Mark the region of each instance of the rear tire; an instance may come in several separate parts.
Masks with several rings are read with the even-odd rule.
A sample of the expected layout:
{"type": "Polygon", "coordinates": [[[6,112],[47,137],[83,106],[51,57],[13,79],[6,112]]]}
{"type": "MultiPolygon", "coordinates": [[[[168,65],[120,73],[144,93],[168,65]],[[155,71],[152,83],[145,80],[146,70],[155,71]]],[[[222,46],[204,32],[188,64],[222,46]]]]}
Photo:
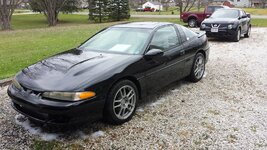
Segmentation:
{"type": "Polygon", "coordinates": [[[205,58],[203,54],[201,53],[197,53],[195,57],[191,71],[191,72],[188,78],[190,81],[195,83],[201,80],[202,79],[205,72],[205,58]]]}
{"type": "Polygon", "coordinates": [[[244,36],[244,37],[249,38],[251,33],[251,25],[250,25],[245,35],[244,36]]]}
{"type": "Polygon", "coordinates": [[[133,116],[135,112],[137,104],[139,98],[139,94],[136,85],[132,82],[128,80],[122,80],[115,84],[111,89],[106,100],[106,102],[104,110],[104,120],[111,124],[118,125],[122,124],[130,120],[133,116]]]}
{"type": "Polygon", "coordinates": [[[193,28],[197,26],[197,20],[194,18],[190,19],[189,18],[188,25],[189,27],[193,28]]]}

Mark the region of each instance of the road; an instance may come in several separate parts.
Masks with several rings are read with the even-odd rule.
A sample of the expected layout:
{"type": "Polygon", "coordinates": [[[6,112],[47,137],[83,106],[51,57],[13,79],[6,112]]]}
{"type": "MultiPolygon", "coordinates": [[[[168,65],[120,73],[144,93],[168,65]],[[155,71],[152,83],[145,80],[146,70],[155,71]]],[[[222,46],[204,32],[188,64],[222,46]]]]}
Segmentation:
{"type": "MultiPolygon", "coordinates": [[[[144,15],[132,14],[131,17],[136,18],[169,18],[178,19],[181,17],[178,15],[144,15]]],[[[251,15],[251,18],[262,19],[267,19],[267,15],[251,15]]],[[[34,14],[38,14],[40,13],[28,12],[27,13],[23,13],[13,14],[14,15],[25,15],[34,14]]],[[[87,15],[88,15],[88,12],[77,12],[75,13],[72,14],[87,15]]]]}

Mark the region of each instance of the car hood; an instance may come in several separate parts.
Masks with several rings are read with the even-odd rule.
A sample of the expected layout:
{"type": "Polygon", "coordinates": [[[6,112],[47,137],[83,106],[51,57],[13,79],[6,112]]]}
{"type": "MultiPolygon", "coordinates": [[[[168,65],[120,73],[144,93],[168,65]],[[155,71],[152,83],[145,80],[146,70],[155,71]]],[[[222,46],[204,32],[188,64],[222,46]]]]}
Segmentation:
{"type": "Polygon", "coordinates": [[[237,19],[233,18],[210,18],[206,19],[202,22],[205,23],[215,23],[224,24],[233,23],[237,21],[237,19]]]}
{"type": "Polygon", "coordinates": [[[119,54],[103,53],[88,51],[83,51],[75,49],[51,57],[41,61],[28,67],[24,69],[18,74],[17,74],[16,78],[21,85],[27,88],[38,91],[79,91],[81,86],[86,85],[90,85],[96,83],[99,79],[108,78],[112,73],[114,74],[121,71],[126,67],[137,59],[139,55],[129,55],[119,54]]]}

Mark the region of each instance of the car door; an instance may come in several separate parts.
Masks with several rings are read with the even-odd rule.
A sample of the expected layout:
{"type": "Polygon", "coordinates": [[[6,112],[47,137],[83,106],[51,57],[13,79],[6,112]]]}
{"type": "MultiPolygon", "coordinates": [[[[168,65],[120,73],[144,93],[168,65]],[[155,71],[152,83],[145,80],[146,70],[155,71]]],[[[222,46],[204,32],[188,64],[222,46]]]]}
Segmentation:
{"type": "Polygon", "coordinates": [[[153,67],[148,70],[146,74],[146,81],[147,89],[148,91],[161,88],[163,86],[165,86],[181,77],[183,73],[184,62],[182,62],[182,54],[183,56],[182,47],[183,47],[180,42],[177,33],[175,26],[169,25],[160,28],[156,30],[151,40],[150,45],[150,49],[151,49],[155,48],[160,49],[165,53],[162,54],[164,55],[159,58],[155,59],[147,60],[147,64],[149,64],[153,67]]]}
{"type": "Polygon", "coordinates": [[[183,77],[188,76],[190,74],[192,67],[194,59],[196,52],[200,45],[199,44],[198,40],[196,40],[197,38],[197,34],[189,29],[185,27],[181,26],[177,26],[179,30],[179,32],[181,36],[183,46],[184,56],[183,54],[184,64],[184,72],[183,77]]]}
{"type": "Polygon", "coordinates": [[[239,15],[240,13],[240,18],[241,28],[241,32],[244,33],[247,31],[247,17],[245,17],[246,15],[244,11],[240,10],[239,13],[240,11],[239,15]]]}

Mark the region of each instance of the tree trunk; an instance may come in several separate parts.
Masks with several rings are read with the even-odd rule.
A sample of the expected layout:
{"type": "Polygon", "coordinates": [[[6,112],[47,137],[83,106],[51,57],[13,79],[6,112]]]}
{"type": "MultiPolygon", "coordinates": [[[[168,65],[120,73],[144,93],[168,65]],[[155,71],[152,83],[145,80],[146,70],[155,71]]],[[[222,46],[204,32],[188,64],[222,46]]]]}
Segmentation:
{"type": "Polygon", "coordinates": [[[11,28],[10,21],[10,17],[6,16],[5,16],[1,18],[1,21],[2,25],[1,26],[2,30],[10,30],[11,28]]]}
{"type": "Polygon", "coordinates": [[[4,0],[0,1],[0,26],[2,30],[10,30],[11,28],[11,17],[14,11],[15,6],[17,5],[18,1],[13,0],[7,1],[8,0],[4,0]]]}
{"type": "Polygon", "coordinates": [[[60,10],[64,4],[65,4],[66,0],[36,0],[37,5],[41,8],[45,15],[47,19],[48,25],[51,26],[56,26],[58,21],[58,15],[60,10]]]}
{"type": "Polygon", "coordinates": [[[56,26],[57,24],[57,15],[56,15],[52,12],[47,12],[47,17],[46,15],[49,26],[56,26]]]}
{"type": "Polygon", "coordinates": [[[92,21],[93,21],[93,9],[92,11],[93,8],[92,7],[93,3],[92,5],[92,0],[88,0],[88,4],[89,14],[89,20],[92,21]]]}

